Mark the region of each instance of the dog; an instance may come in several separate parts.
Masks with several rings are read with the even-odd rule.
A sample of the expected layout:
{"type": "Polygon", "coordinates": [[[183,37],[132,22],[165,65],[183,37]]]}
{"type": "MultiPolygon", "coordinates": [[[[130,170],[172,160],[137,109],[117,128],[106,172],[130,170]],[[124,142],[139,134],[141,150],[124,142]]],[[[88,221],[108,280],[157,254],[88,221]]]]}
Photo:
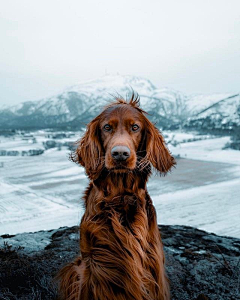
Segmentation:
{"type": "Polygon", "coordinates": [[[72,156],[72,160],[84,167],[90,182],[84,196],[85,212],[80,223],[80,243],[81,255],[73,262],[64,267],[60,272],[60,291],[63,299],[72,300],[170,300],[169,283],[165,272],[163,247],[157,223],[156,212],[147,190],[146,184],[153,168],[162,174],[166,174],[175,164],[175,160],[169,151],[160,132],[148,119],[145,112],[140,107],[139,96],[133,93],[130,99],[126,101],[122,98],[116,98],[114,102],[106,107],[100,114],[89,123],[85,132],[72,156]]]}

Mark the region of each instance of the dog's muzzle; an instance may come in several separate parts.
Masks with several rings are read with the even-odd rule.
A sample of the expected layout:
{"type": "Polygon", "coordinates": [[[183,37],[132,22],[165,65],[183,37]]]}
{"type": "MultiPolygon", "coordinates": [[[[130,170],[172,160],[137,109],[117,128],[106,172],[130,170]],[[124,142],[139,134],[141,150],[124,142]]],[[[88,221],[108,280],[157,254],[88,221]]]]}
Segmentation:
{"type": "Polygon", "coordinates": [[[113,147],[111,151],[111,155],[115,161],[125,161],[130,157],[130,153],[131,153],[129,148],[126,146],[120,145],[116,145],[118,146],[113,147]]]}

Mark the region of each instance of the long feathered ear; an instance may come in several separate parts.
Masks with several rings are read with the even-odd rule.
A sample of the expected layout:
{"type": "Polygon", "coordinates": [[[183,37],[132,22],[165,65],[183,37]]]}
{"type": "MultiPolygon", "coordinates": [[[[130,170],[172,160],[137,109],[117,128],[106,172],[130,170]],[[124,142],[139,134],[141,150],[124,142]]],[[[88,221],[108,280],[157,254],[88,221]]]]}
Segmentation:
{"type": "Polygon", "coordinates": [[[145,157],[153,166],[158,171],[163,174],[166,174],[176,163],[174,158],[169,151],[166,145],[163,137],[158,129],[146,118],[145,119],[146,123],[147,121],[146,131],[145,136],[146,134],[146,157],[145,157]]]}
{"type": "Polygon", "coordinates": [[[76,150],[71,156],[71,160],[85,167],[86,172],[90,179],[96,179],[99,175],[103,167],[103,149],[101,143],[101,138],[99,126],[99,118],[97,117],[88,124],[87,129],[85,133],[79,142],[76,150]]]}

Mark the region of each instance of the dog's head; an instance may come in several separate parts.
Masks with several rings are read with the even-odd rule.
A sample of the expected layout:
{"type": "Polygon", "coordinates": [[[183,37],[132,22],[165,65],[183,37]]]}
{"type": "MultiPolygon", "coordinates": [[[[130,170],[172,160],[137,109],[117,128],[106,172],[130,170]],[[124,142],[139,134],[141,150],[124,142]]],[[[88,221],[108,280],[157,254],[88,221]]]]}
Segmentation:
{"type": "Polygon", "coordinates": [[[161,173],[166,174],[175,163],[174,159],[171,155],[165,144],[163,137],[157,128],[147,119],[146,114],[139,106],[139,97],[133,94],[131,98],[128,102],[122,99],[116,99],[116,102],[106,107],[103,112],[88,124],[86,132],[80,141],[75,154],[73,160],[85,167],[87,175],[92,179],[97,179],[104,168],[110,172],[119,173],[123,173],[135,170],[142,171],[151,165],[161,173]]]}

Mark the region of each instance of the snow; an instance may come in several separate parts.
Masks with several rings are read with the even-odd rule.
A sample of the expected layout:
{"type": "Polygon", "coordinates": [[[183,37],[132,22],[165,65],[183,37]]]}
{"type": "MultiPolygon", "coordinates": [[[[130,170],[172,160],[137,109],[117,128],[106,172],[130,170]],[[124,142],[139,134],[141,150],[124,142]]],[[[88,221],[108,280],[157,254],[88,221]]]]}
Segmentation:
{"type": "Polygon", "coordinates": [[[221,120],[221,124],[225,124],[229,122],[234,122],[238,124],[240,124],[240,120],[238,110],[238,108],[240,104],[240,100],[239,95],[232,98],[224,100],[226,101],[221,101],[217,104],[203,112],[198,115],[199,118],[205,118],[210,115],[212,120],[221,120]]]}
{"type": "Polygon", "coordinates": [[[221,93],[217,94],[213,94],[207,95],[200,94],[190,95],[188,99],[188,106],[191,112],[197,113],[219,101],[232,95],[233,94],[225,93],[226,94],[221,93]]]}
{"type": "Polygon", "coordinates": [[[176,146],[168,145],[171,152],[176,156],[180,155],[181,157],[200,160],[218,162],[235,164],[240,166],[240,152],[236,150],[227,149],[223,150],[224,146],[230,141],[230,137],[223,137],[219,138],[211,138],[204,140],[186,143],[182,143],[176,146]]]}
{"type": "Polygon", "coordinates": [[[32,142],[33,137],[28,139],[25,139],[24,141],[24,137],[16,136],[18,137],[10,138],[12,139],[1,137],[0,138],[0,150],[5,150],[9,151],[12,150],[21,151],[25,150],[26,151],[32,149],[44,149],[44,148],[41,142],[35,143],[32,142]]]}
{"type": "MultiPolygon", "coordinates": [[[[175,132],[164,132],[169,149],[177,157],[181,157],[175,170],[165,178],[153,177],[148,184],[149,191],[155,202],[160,223],[189,225],[224,235],[240,237],[239,206],[240,151],[227,149],[223,150],[224,146],[230,141],[230,137],[217,138],[212,136],[203,136],[195,133],[175,132]]],[[[83,211],[81,199],[82,194],[88,182],[83,169],[72,163],[68,160],[68,152],[63,146],[61,152],[54,149],[46,150],[42,155],[30,157],[22,157],[0,156],[0,234],[7,233],[13,234],[28,231],[57,228],[61,226],[78,225],[83,211]]],[[[50,115],[63,116],[64,122],[72,120],[86,112],[95,112],[108,103],[109,99],[118,94],[124,97],[134,90],[140,95],[142,108],[147,111],[156,112],[171,119],[181,120],[199,112],[217,102],[231,95],[229,94],[197,95],[185,95],[181,92],[166,88],[156,88],[148,79],[132,76],[112,75],[108,74],[100,78],[79,83],[66,89],[61,93],[38,101],[22,103],[8,108],[10,112],[17,115],[29,115],[36,112],[45,116],[50,115]]],[[[47,141],[46,130],[32,133],[35,139],[25,137],[20,134],[7,138],[0,136],[0,150],[15,150],[20,151],[34,149],[43,149],[43,142],[47,141]]],[[[237,113],[237,106],[240,102],[239,97],[235,97],[222,103],[200,114],[201,117],[222,115],[225,122],[239,120],[237,113]]],[[[75,141],[80,137],[78,133],[70,138],[55,140],[57,142],[75,141]]],[[[1,108],[7,112],[6,107],[1,108]]]]}
{"type": "MultiPolygon", "coordinates": [[[[41,131],[32,132],[26,133],[28,134],[23,134],[20,132],[11,137],[8,137],[0,136],[0,150],[5,150],[9,151],[12,150],[21,151],[25,150],[25,151],[33,149],[44,149],[43,143],[47,141],[48,140],[52,140],[53,138],[50,136],[55,134],[62,133],[63,132],[58,132],[50,133],[52,132],[43,131],[39,130],[41,131]],[[49,135],[50,137],[47,136],[49,135]]],[[[69,132],[70,137],[67,137],[59,139],[54,138],[54,142],[58,143],[58,142],[62,144],[66,142],[74,142],[79,138],[80,134],[79,132],[74,132],[76,133],[69,132]]]]}
{"type": "MultiPolygon", "coordinates": [[[[142,108],[146,111],[157,113],[160,117],[164,117],[173,122],[181,122],[195,115],[211,105],[231,95],[227,94],[197,95],[186,95],[182,92],[167,88],[156,88],[148,79],[136,76],[113,74],[107,74],[99,78],[78,83],[63,90],[63,92],[38,101],[26,102],[0,110],[7,119],[11,120],[17,116],[27,116],[32,115],[43,120],[48,116],[57,116],[56,123],[63,123],[72,121],[76,118],[82,116],[87,116],[89,113],[94,115],[113,100],[115,96],[120,96],[129,98],[133,90],[140,95],[142,108]]],[[[224,120],[225,124],[229,121],[238,121],[237,108],[239,104],[239,97],[234,97],[214,107],[199,116],[201,117],[220,113],[222,117],[229,116],[224,120]]]]}
{"type": "Polygon", "coordinates": [[[81,195],[81,179],[86,186],[86,178],[82,170],[68,160],[68,150],[58,151],[55,149],[50,149],[40,156],[28,157],[0,157],[0,161],[4,162],[4,173],[0,168],[0,234],[9,233],[20,233],[28,231],[31,232],[39,230],[45,230],[56,229],[62,226],[70,226],[79,224],[80,219],[83,212],[83,208],[79,199],[81,195]],[[72,201],[70,189],[76,191],[75,185],[77,186],[79,196],[75,191],[76,202],[72,201]],[[78,182],[74,184],[74,180],[78,182]]]}
{"type": "MultiPolygon", "coordinates": [[[[240,237],[240,226],[239,222],[240,216],[240,196],[239,192],[240,182],[240,178],[234,180],[183,190],[164,194],[152,197],[158,214],[158,222],[164,224],[193,226],[206,231],[215,233],[219,235],[225,235],[229,236],[240,237]]],[[[240,167],[238,173],[240,176],[240,167]]]]}
{"type": "Polygon", "coordinates": [[[59,198],[46,196],[42,196],[18,185],[14,185],[3,182],[0,182],[0,195],[1,199],[0,204],[0,234],[7,233],[13,233],[32,232],[42,230],[47,230],[56,229],[67,224],[69,226],[78,224],[83,211],[80,207],[78,210],[75,206],[65,203],[59,198]]]}
{"type": "Polygon", "coordinates": [[[132,88],[140,94],[148,94],[157,88],[148,80],[144,78],[134,76],[130,76],[126,75],[124,76],[117,74],[109,75],[111,74],[108,74],[96,79],[82,82],[66,89],[65,92],[72,92],[83,93],[87,95],[91,95],[94,97],[105,94],[105,98],[108,93],[108,97],[112,93],[116,94],[117,91],[121,96],[121,92],[125,92],[122,96],[126,97],[126,91],[130,91],[132,88]]]}
{"type": "MultiPolygon", "coordinates": [[[[239,190],[240,182],[240,151],[232,150],[221,150],[228,141],[229,137],[216,138],[209,136],[199,136],[194,133],[174,132],[164,132],[167,141],[175,140],[179,143],[174,147],[169,142],[168,146],[174,155],[179,156],[177,167],[165,177],[153,176],[148,184],[149,192],[156,206],[159,223],[164,224],[177,224],[193,226],[222,235],[240,237],[240,226],[239,222],[240,204],[239,190]],[[191,142],[185,142],[194,138],[202,138],[202,140],[191,142]]],[[[84,210],[81,198],[88,182],[83,169],[68,160],[69,151],[64,148],[60,151],[54,149],[46,150],[43,155],[28,157],[17,156],[19,157],[0,156],[0,234],[6,233],[10,234],[55,229],[61,226],[67,226],[78,225],[84,210]]],[[[23,141],[15,136],[15,140],[1,137],[1,148],[7,147],[18,149],[23,146],[23,141]]],[[[34,134],[39,146],[45,138],[46,132],[40,131],[34,134]]],[[[79,138],[78,134],[71,139],[75,140],[79,138]]]]}

